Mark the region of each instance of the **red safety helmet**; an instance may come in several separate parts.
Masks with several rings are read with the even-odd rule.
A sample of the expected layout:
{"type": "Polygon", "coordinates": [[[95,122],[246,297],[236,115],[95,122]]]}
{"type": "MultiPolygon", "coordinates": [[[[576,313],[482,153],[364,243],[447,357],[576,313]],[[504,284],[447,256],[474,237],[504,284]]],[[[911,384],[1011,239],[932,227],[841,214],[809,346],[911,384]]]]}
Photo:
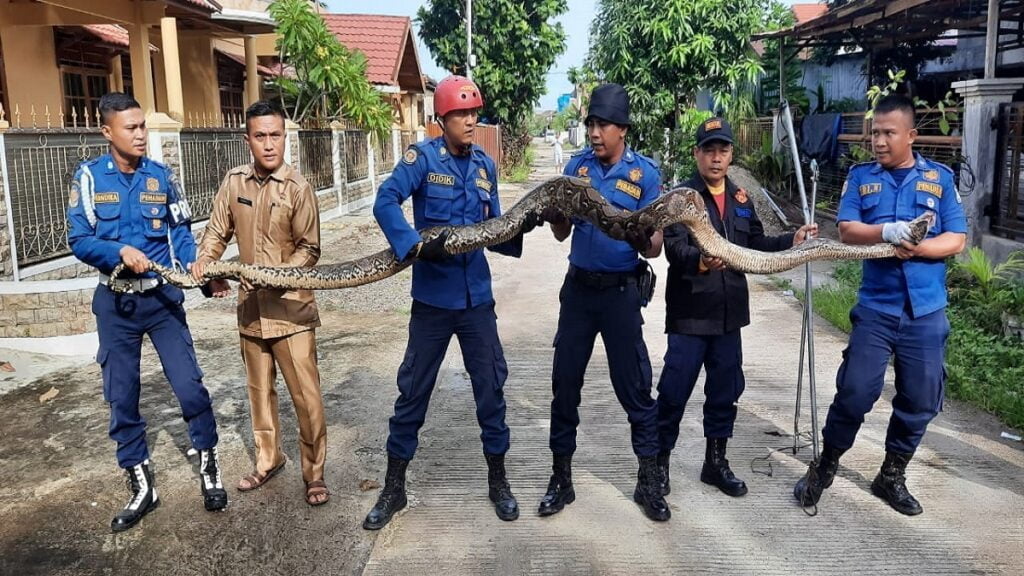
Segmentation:
{"type": "Polygon", "coordinates": [[[479,109],[483,107],[484,102],[479,89],[473,81],[458,75],[452,75],[442,80],[437,84],[434,95],[434,106],[437,116],[443,117],[453,110],[479,109]]]}

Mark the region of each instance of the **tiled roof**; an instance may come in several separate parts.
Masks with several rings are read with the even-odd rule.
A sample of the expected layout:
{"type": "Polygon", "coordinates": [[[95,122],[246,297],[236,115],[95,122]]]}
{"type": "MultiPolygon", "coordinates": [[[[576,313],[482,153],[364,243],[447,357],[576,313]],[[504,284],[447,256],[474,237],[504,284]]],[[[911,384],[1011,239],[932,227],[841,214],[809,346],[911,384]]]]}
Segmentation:
{"type": "Polygon", "coordinates": [[[805,3],[801,4],[794,4],[790,7],[796,18],[796,23],[799,24],[816,18],[828,11],[828,6],[824,3],[805,3]]]}
{"type": "MultiPolygon", "coordinates": [[[[130,48],[130,37],[128,31],[124,28],[118,25],[108,24],[98,24],[94,25],[85,25],[80,27],[103,43],[126,48],[130,48]]],[[[154,52],[159,51],[153,44],[149,44],[149,49],[154,52]]]]}
{"type": "MultiPolygon", "coordinates": [[[[226,51],[218,49],[215,49],[216,52],[240,64],[244,67],[246,64],[245,57],[226,51]]],[[[278,71],[259,64],[257,64],[258,74],[265,77],[279,76],[280,75],[278,71]]]]}
{"type": "Polygon", "coordinates": [[[411,24],[409,17],[355,14],[325,14],[323,17],[329,29],[345,47],[351,50],[363,53],[367,59],[367,79],[374,84],[397,85],[397,71],[411,24]]]}
{"type": "Polygon", "coordinates": [[[178,3],[188,5],[206,10],[212,12],[220,12],[221,6],[217,2],[210,0],[174,0],[178,3]]]}

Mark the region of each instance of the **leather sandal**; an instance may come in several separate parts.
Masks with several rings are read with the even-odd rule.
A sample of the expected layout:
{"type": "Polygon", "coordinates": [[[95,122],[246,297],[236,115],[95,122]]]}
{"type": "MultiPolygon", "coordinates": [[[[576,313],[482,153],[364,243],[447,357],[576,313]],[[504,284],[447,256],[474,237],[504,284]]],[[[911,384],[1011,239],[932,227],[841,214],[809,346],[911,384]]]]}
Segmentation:
{"type": "Polygon", "coordinates": [[[324,481],[322,480],[317,480],[306,483],[305,501],[311,506],[319,506],[327,503],[330,499],[330,493],[324,481]],[[325,497],[322,500],[316,499],[321,496],[325,497]]]}
{"type": "Polygon", "coordinates": [[[245,476],[240,481],[245,482],[249,485],[244,487],[240,482],[237,486],[237,490],[241,492],[245,492],[257,489],[267,482],[283,469],[287,460],[283,460],[280,464],[270,470],[265,474],[260,474],[257,469],[245,476]]]}

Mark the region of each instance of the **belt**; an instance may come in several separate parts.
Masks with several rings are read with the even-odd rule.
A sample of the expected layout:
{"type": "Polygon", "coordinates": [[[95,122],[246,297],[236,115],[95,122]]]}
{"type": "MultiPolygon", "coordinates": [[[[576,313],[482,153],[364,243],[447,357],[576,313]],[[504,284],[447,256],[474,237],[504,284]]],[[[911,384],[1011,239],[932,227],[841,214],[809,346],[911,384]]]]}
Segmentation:
{"type": "Polygon", "coordinates": [[[587,287],[601,289],[625,285],[636,282],[636,274],[634,271],[620,272],[596,272],[590,271],[571,265],[569,267],[568,276],[578,283],[587,287]]]}
{"type": "MultiPolygon", "coordinates": [[[[119,278],[113,282],[121,286],[128,285],[127,292],[136,293],[143,293],[158,287],[167,281],[162,277],[155,277],[151,278],[119,278]]],[[[111,287],[111,276],[100,272],[99,277],[99,283],[111,287]]]]}

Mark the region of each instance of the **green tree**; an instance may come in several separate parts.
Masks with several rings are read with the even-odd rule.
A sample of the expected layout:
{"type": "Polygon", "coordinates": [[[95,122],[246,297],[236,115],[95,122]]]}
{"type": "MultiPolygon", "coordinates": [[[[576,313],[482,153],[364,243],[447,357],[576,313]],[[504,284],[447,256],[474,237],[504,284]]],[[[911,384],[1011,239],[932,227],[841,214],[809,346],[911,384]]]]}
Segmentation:
{"type": "MultiPolygon", "coordinates": [[[[793,110],[805,113],[809,112],[809,100],[806,89],[802,84],[803,72],[798,54],[802,50],[789,41],[784,46],[783,62],[784,96],[793,110]]],[[[764,42],[764,50],[761,60],[765,73],[761,83],[761,111],[779,107],[779,52],[782,45],[780,39],[769,39],[764,42]]],[[[789,8],[775,2],[771,7],[767,17],[767,30],[775,30],[790,26],[795,23],[795,17],[789,8]]]]}
{"type": "Polygon", "coordinates": [[[324,120],[343,118],[381,138],[388,136],[394,117],[393,109],[381,93],[368,82],[366,74],[366,60],[363,55],[346,49],[328,29],[324,21],[305,0],[276,0],[269,6],[269,13],[277,23],[277,47],[281,61],[294,71],[294,77],[282,75],[275,80],[282,104],[290,118],[298,123],[310,117],[324,120]]]}
{"type": "MultiPolygon", "coordinates": [[[[473,5],[473,50],[477,58],[477,65],[473,69],[473,79],[480,86],[485,102],[483,119],[502,125],[503,171],[522,162],[529,139],[528,129],[534,105],[544,93],[546,74],[565,47],[565,34],[561,25],[553,20],[567,10],[567,0],[491,0],[473,5]]],[[[418,11],[419,34],[440,66],[454,72],[465,73],[466,40],[464,19],[465,0],[431,0],[418,11]]]]}
{"type": "Polygon", "coordinates": [[[663,153],[663,170],[665,178],[680,177],[674,165],[692,153],[684,147],[685,138],[665,134],[667,130],[682,129],[684,109],[692,108],[698,91],[704,88],[722,96],[744,82],[753,83],[762,68],[750,45],[750,36],[763,29],[769,0],[741,0],[725,3],[714,0],[601,0],[592,28],[588,64],[606,81],[622,84],[630,95],[633,114],[632,144],[646,154],[663,153]]]}

